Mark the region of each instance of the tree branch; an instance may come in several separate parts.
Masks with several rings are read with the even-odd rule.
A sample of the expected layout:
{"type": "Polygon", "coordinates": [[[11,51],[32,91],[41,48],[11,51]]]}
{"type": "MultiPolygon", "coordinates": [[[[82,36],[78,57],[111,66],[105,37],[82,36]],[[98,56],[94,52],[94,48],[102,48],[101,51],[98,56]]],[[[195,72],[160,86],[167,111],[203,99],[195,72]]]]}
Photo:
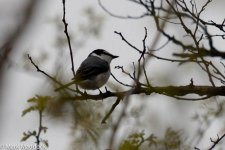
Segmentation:
{"type": "MultiPolygon", "coordinates": [[[[100,100],[111,97],[117,97],[122,99],[123,98],[129,94],[131,95],[140,94],[150,95],[153,93],[161,94],[164,95],[172,97],[179,96],[185,96],[189,94],[195,94],[201,96],[208,96],[209,99],[209,97],[218,96],[225,96],[225,86],[214,87],[210,86],[201,86],[187,85],[185,86],[174,86],[154,87],[141,87],[131,88],[130,90],[119,92],[114,92],[108,91],[104,93],[101,93],[97,95],[85,94],[85,96],[77,96],[79,95],[71,96],[64,96],[60,98],[60,99],[72,101],[87,100],[87,99],[94,100],[100,100]]],[[[188,98],[190,99],[179,99],[177,100],[195,101],[204,100],[200,98],[199,99],[193,98],[194,99],[188,98]]]]}
{"type": "Polygon", "coordinates": [[[43,113],[42,115],[42,110],[38,110],[39,116],[39,125],[38,132],[36,136],[36,142],[37,150],[40,150],[40,143],[41,141],[40,136],[43,129],[41,128],[43,128],[42,123],[42,117],[43,113]]]}
{"type": "Polygon", "coordinates": [[[225,136],[225,134],[223,134],[220,138],[219,135],[216,141],[213,141],[210,137],[210,139],[213,144],[209,149],[210,150],[212,150],[214,147],[215,149],[215,147],[225,136]]]}
{"type": "Polygon", "coordinates": [[[121,99],[119,98],[117,98],[116,102],[113,104],[110,110],[105,116],[102,120],[101,122],[102,124],[106,123],[106,121],[112,113],[116,107],[120,102],[121,99]]]}
{"type": "Polygon", "coordinates": [[[53,77],[48,74],[44,71],[39,68],[34,62],[32,58],[28,53],[27,56],[33,66],[36,68],[37,72],[40,72],[49,78],[54,82],[62,86],[64,84],[62,84],[53,77]]]}
{"type": "Polygon", "coordinates": [[[70,37],[68,31],[68,23],[66,21],[65,14],[66,16],[65,1],[66,0],[62,0],[63,6],[63,16],[62,21],[64,25],[64,32],[67,38],[69,48],[71,61],[72,68],[71,69],[73,73],[74,78],[75,76],[75,71],[74,66],[73,53],[71,44],[70,39],[70,37]]]}

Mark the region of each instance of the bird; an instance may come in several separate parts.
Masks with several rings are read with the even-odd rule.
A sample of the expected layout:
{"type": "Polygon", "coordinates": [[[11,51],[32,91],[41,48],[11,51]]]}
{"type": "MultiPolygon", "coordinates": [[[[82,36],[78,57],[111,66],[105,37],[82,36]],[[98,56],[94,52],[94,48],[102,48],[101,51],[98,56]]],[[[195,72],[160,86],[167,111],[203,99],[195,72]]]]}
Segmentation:
{"type": "Polygon", "coordinates": [[[104,85],[108,80],[110,76],[111,73],[110,64],[112,60],[119,57],[110,53],[103,49],[97,49],[93,51],[88,55],[88,56],[81,64],[77,70],[72,82],[66,84],[54,90],[57,91],[58,91],[66,88],[73,84],[75,84],[86,90],[94,90],[98,89],[104,85]]]}

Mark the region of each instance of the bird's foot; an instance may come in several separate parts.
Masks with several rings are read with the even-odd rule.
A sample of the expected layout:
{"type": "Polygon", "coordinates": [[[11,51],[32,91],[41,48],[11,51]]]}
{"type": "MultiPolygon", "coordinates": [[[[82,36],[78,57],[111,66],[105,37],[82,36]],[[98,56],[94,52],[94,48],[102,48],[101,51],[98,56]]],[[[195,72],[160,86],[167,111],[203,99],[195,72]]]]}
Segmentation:
{"type": "Polygon", "coordinates": [[[83,95],[83,92],[79,89],[77,85],[76,86],[76,92],[81,95],[83,95]]]}
{"type": "Polygon", "coordinates": [[[99,89],[99,95],[101,96],[102,102],[103,100],[103,93],[99,88],[98,91],[99,89]]]}
{"type": "Polygon", "coordinates": [[[99,92],[99,95],[102,95],[104,93],[99,89],[98,88],[99,92]]]}

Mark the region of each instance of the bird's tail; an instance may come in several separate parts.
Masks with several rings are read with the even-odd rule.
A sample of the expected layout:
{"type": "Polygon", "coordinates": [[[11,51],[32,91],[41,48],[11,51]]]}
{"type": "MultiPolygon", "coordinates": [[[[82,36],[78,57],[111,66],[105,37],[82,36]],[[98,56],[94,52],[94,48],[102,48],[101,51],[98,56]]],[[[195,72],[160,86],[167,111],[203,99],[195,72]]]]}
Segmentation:
{"type": "Polygon", "coordinates": [[[66,84],[60,87],[55,89],[55,91],[59,91],[68,87],[73,84],[75,84],[75,81],[73,81],[71,82],[66,84]]]}

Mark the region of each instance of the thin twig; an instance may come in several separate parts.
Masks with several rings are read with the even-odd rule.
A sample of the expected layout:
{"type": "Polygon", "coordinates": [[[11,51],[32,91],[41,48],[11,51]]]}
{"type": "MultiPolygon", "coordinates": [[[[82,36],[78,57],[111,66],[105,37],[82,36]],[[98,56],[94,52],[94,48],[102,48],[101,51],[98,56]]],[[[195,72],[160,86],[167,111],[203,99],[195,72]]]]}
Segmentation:
{"type": "Polygon", "coordinates": [[[174,98],[180,100],[194,101],[196,101],[208,99],[212,96],[207,96],[209,95],[203,97],[197,98],[187,98],[175,96],[171,96],[174,98]]]}
{"type": "Polygon", "coordinates": [[[64,25],[64,32],[67,38],[69,48],[71,61],[72,68],[71,68],[74,78],[75,76],[75,71],[74,66],[73,53],[71,44],[70,39],[70,37],[68,31],[68,23],[66,21],[66,17],[65,19],[66,13],[66,11],[65,0],[62,0],[63,6],[63,16],[62,21],[64,25]]]}
{"type": "Polygon", "coordinates": [[[149,13],[143,13],[142,15],[138,16],[128,16],[130,15],[126,16],[122,16],[114,14],[111,12],[106,8],[105,7],[102,3],[101,0],[98,0],[98,3],[101,8],[108,14],[113,17],[121,19],[139,19],[144,17],[149,16],[149,13]]]}
{"type": "Polygon", "coordinates": [[[106,121],[110,116],[118,104],[120,103],[121,99],[119,98],[117,98],[116,102],[113,104],[110,110],[105,116],[102,120],[101,122],[102,124],[106,123],[106,121]]]}
{"type": "MultiPolygon", "coordinates": [[[[62,86],[64,85],[53,77],[48,74],[44,71],[39,68],[34,62],[32,58],[29,54],[27,54],[28,58],[33,66],[35,67],[38,72],[40,72],[49,78],[55,83],[56,83],[61,86],[62,86]]],[[[71,91],[79,93],[79,91],[72,89],[68,87],[67,89],[71,91]]]]}
{"type": "Polygon", "coordinates": [[[123,66],[115,66],[115,69],[121,69],[122,73],[123,73],[127,75],[132,79],[135,80],[135,74],[133,73],[134,76],[133,76],[129,73],[124,70],[123,66]]]}
{"type": "Polygon", "coordinates": [[[126,84],[120,81],[111,73],[111,75],[116,81],[122,85],[129,87],[134,87],[132,85],[126,84]]]}
{"type": "Polygon", "coordinates": [[[118,34],[118,36],[119,34],[123,41],[124,41],[131,47],[133,48],[140,53],[142,53],[142,51],[133,45],[125,39],[121,32],[114,31],[114,33],[118,34]]]}
{"type": "Polygon", "coordinates": [[[151,86],[149,80],[148,79],[147,72],[145,67],[146,63],[145,62],[145,58],[143,56],[143,69],[146,81],[147,82],[147,86],[150,87],[151,86]]]}
{"type": "Polygon", "coordinates": [[[44,71],[39,68],[34,62],[32,59],[32,57],[28,54],[27,53],[28,58],[33,65],[37,70],[39,72],[40,72],[49,78],[56,83],[62,86],[64,84],[62,84],[53,77],[48,74],[44,71]]]}
{"type": "Polygon", "coordinates": [[[126,111],[128,106],[130,102],[129,100],[130,96],[136,89],[131,89],[133,90],[129,90],[126,94],[127,95],[124,95],[125,98],[123,102],[124,102],[124,106],[121,113],[118,118],[117,122],[116,123],[113,127],[112,130],[112,134],[109,141],[110,141],[109,144],[109,149],[113,149],[114,141],[115,141],[115,137],[120,126],[122,122],[122,121],[126,115],[126,111]]]}
{"type": "Polygon", "coordinates": [[[213,142],[213,145],[208,149],[211,150],[225,137],[225,132],[220,138],[218,137],[219,138],[215,141],[214,142],[211,138],[211,142],[213,142]]]}
{"type": "Polygon", "coordinates": [[[146,52],[146,48],[145,41],[147,37],[147,28],[145,26],[144,30],[145,28],[145,35],[143,41],[142,39],[143,46],[143,50],[140,57],[138,61],[140,62],[143,57],[144,59],[144,55],[146,52]]]}
{"type": "Polygon", "coordinates": [[[38,110],[39,116],[39,125],[38,132],[36,136],[36,144],[37,148],[36,146],[37,150],[40,150],[40,143],[41,141],[40,137],[42,130],[42,110],[38,110]]]}

